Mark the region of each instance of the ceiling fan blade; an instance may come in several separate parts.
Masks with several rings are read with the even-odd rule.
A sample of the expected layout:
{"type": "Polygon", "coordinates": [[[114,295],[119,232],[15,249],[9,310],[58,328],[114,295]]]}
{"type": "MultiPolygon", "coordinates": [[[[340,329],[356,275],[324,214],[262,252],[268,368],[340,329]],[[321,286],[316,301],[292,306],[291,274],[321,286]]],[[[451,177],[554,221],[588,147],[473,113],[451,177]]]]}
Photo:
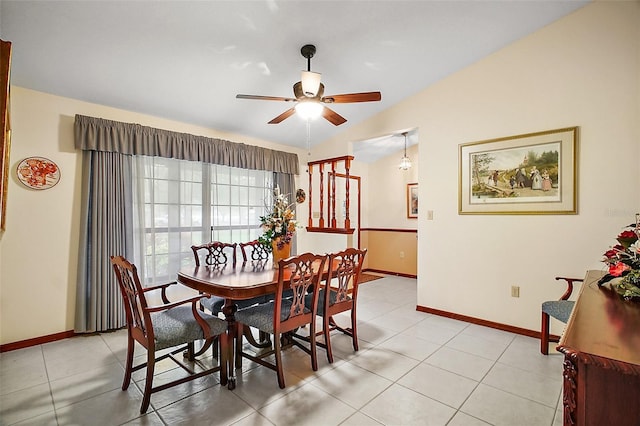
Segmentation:
{"type": "Polygon", "coordinates": [[[327,107],[323,107],[322,116],[327,120],[336,126],[338,126],[346,122],[347,120],[343,117],[334,111],[327,107]]]}
{"type": "Polygon", "coordinates": [[[235,96],[238,99],[262,100],[279,101],[293,102],[297,101],[297,100],[293,98],[281,97],[270,96],[250,95],[239,94],[235,96]]]}
{"type": "Polygon", "coordinates": [[[363,93],[359,93],[343,94],[327,96],[322,98],[322,102],[327,103],[351,103],[364,102],[381,101],[381,92],[363,92],[363,93]]]}
{"type": "Polygon", "coordinates": [[[295,108],[290,108],[281,114],[270,121],[269,120],[268,124],[277,124],[281,122],[295,113],[295,108]]]}

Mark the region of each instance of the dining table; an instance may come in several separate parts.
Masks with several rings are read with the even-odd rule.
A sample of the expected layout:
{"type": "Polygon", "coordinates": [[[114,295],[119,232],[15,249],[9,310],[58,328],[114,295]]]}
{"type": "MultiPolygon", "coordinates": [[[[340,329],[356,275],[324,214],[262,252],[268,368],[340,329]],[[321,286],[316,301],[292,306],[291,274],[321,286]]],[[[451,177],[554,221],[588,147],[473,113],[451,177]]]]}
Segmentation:
{"type": "MultiPolygon", "coordinates": [[[[186,286],[202,293],[225,298],[225,301],[222,312],[227,322],[227,332],[225,337],[228,343],[227,362],[227,387],[231,390],[235,388],[236,384],[235,368],[241,368],[241,360],[236,355],[236,345],[241,345],[241,342],[236,342],[237,330],[235,319],[235,313],[237,309],[236,301],[249,299],[264,295],[275,294],[278,285],[279,273],[279,267],[270,259],[262,261],[247,261],[234,267],[219,267],[204,265],[181,268],[177,274],[177,281],[186,286]]],[[[287,283],[293,270],[285,268],[283,281],[287,283]]],[[[323,280],[328,274],[329,268],[325,267],[323,274],[323,280]]],[[[331,268],[335,269],[337,262],[331,268]]]]}

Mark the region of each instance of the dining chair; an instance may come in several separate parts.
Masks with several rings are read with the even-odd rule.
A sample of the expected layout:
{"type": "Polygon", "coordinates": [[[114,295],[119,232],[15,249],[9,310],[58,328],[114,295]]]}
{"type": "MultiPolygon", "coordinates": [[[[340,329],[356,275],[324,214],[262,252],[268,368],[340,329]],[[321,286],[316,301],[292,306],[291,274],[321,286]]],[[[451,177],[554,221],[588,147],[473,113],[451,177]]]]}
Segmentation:
{"type": "Polygon", "coordinates": [[[219,371],[221,384],[227,384],[227,369],[221,366],[226,366],[227,338],[218,338],[228,330],[226,321],[198,310],[197,306],[200,296],[190,298],[171,303],[167,297],[167,288],[178,283],[174,282],[145,288],[141,285],[136,266],[121,256],[110,256],[123,300],[127,325],[127,354],[122,391],[128,390],[133,372],[146,367],[146,379],[140,413],[145,413],[149,407],[151,394],[219,371]],[[215,338],[219,339],[222,358],[219,366],[208,368],[193,359],[193,353],[185,350],[196,340],[204,339],[210,342],[215,338]],[[153,387],[155,364],[169,357],[189,375],[153,387]],[[133,366],[135,341],[141,344],[147,352],[146,362],[133,366]],[[148,306],[146,295],[150,292],[159,290],[163,305],[148,306]],[[189,354],[193,363],[198,364],[202,371],[196,372],[193,367],[180,361],[174,355],[181,352],[189,354]],[[157,351],[177,347],[160,355],[157,351]]]}
{"type": "Polygon", "coordinates": [[[555,277],[555,280],[564,280],[567,284],[567,288],[565,292],[559,300],[549,301],[542,302],[542,319],[540,339],[541,341],[541,353],[548,356],[548,348],[550,339],[549,328],[549,318],[552,317],[566,324],[568,321],[574,306],[575,302],[568,300],[573,291],[573,282],[583,282],[583,279],[562,277],[555,277]]]}
{"type": "MultiPolygon", "coordinates": [[[[357,318],[357,299],[360,275],[367,249],[360,250],[355,248],[348,248],[343,251],[331,254],[328,261],[333,267],[329,271],[325,284],[319,291],[317,306],[317,315],[322,316],[322,330],[315,335],[324,335],[324,343],[317,342],[317,345],[325,349],[329,363],[333,363],[330,332],[336,330],[351,336],[354,351],[358,351],[357,318]],[[346,311],[350,311],[351,326],[347,328],[339,326],[333,316],[346,311]]],[[[312,306],[313,298],[306,298],[307,306],[312,306]]],[[[309,338],[314,335],[310,333],[309,338]]]]}
{"type": "MultiPolygon", "coordinates": [[[[230,262],[233,268],[236,268],[237,243],[227,243],[218,241],[214,241],[204,244],[191,246],[194,256],[196,266],[204,265],[221,270],[227,267],[230,262]]],[[[213,315],[217,315],[221,312],[225,302],[224,298],[216,296],[210,296],[208,297],[203,297],[200,302],[202,307],[210,311],[213,315]]]]}
{"type": "Polygon", "coordinates": [[[311,366],[314,371],[318,370],[315,338],[311,339],[309,348],[293,337],[293,331],[305,325],[309,325],[311,334],[315,335],[315,328],[317,305],[320,283],[327,259],[327,255],[317,255],[310,253],[306,253],[279,261],[278,266],[278,281],[274,300],[269,302],[238,310],[234,316],[238,324],[238,336],[241,337],[242,326],[250,326],[266,333],[273,334],[273,348],[257,356],[244,352],[240,346],[237,355],[248,359],[277,372],[278,383],[280,388],[285,388],[285,383],[281,354],[283,341],[291,338],[287,341],[301,349],[311,356],[311,366]],[[284,296],[285,289],[291,289],[294,297],[288,298],[284,296]],[[308,296],[316,303],[307,308],[305,301],[308,296]],[[275,364],[266,361],[265,357],[273,354],[275,358],[275,364]]]}
{"type": "MultiPolygon", "coordinates": [[[[193,252],[196,266],[203,264],[222,271],[230,262],[234,269],[236,268],[237,250],[238,243],[228,243],[216,241],[200,245],[195,245],[191,247],[193,252]]],[[[225,298],[213,295],[200,299],[201,307],[207,310],[216,316],[221,313],[225,304],[225,298]]],[[[248,327],[244,330],[246,339],[254,346],[262,348],[270,346],[271,342],[267,336],[261,333],[259,338],[260,342],[256,341],[248,327]]],[[[238,309],[269,301],[267,296],[259,296],[251,299],[233,301],[238,309]]],[[[208,349],[208,345],[203,345],[195,355],[200,356],[208,349]]],[[[213,346],[213,356],[217,358],[217,347],[213,346]]],[[[242,268],[247,267],[247,262],[243,262],[242,268]]],[[[244,250],[241,249],[244,257],[244,250]]]]}
{"type": "Polygon", "coordinates": [[[239,245],[244,262],[253,261],[266,261],[270,255],[270,251],[261,243],[257,240],[253,240],[245,243],[239,243],[239,245]]]}

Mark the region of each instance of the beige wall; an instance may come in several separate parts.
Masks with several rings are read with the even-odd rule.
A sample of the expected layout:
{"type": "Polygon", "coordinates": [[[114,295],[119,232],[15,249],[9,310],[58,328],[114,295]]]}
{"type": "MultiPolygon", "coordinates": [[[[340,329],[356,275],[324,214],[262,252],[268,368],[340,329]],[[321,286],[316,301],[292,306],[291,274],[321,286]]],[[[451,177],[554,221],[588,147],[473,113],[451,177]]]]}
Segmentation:
{"type": "MultiPolygon", "coordinates": [[[[582,276],[587,268],[601,268],[600,258],[623,224],[629,223],[640,204],[640,123],[640,2],[596,2],[507,47],[363,123],[349,129],[312,150],[311,158],[299,151],[301,162],[349,154],[349,143],[409,128],[418,128],[420,175],[420,211],[434,211],[434,220],[419,219],[396,227],[418,227],[418,301],[420,305],[530,329],[539,328],[540,303],[562,293],[553,279],[557,275],[582,276]],[[563,127],[580,125],[579,176],[579,215],[562,216],[458,216],[458,144],[563,127]],[[510,298],[510,285],[521,286],[520,299],[510,298]]],[[[79,217],[80,157],[73,147],[73,116],[77,113],[287,150],[293,149],[207,129],[12,87],[13,145],[11,155],[12,171],[19,160],[35,154],[55,160],[63,171],[60,183],[51,190],[36,192],[23,187],[11,176],[8,196],[7,229],[0,242],[0,343],[4,344],[73,329],[79,217]]],[[[328,251],[345,244],[345,236],[321,237],[299,231],[299,250],[328,251]]],[[[363,203],[363,226],[389,228],[396,218],[383,208],[370,209],[363,203]]],[[[369,194],[377,194],[397,206],[393,200],[405,199],[396,182],[387,194],[375,187],[362,188],[369,194]]],[[[373,182],[378,171],[355,163],[353,173],[373,182]]],[[[298,218],[306,219],[306,203],[298,209],[298,218]]],[[[307,187],[305,174],[300,186],[307,187]]]]}
{"type": "MultiPolygon", "coordinates": [[[[602,253],[611,245],[620,228],[631,220],[640,207],[640,119],[640,2],[595,2],[447,78],[396,106],[328,141],[327,145],[334,146],[403,128],[418,127],[420,171],[420,211],[434,210],[434,221],[419,218],[418,304],[424,306],[534,330],[539,328],[541,302],[560,296],[562,290],[552,278],[557,275],[584,276],[586,268],[600,269],[602,253]],[[458,144],[569,126],[580,126],[578,194],[579,215],[479,216],[460,216],[457,211],[458,183],[458,144]],[[511,285],[521,286],[520,298],[510,298],[511,285]]],[[[370,211],[368,222],[384,221],[385,210],[370,211]]],[[[560,332],[560,324],[553,324],[554,333],[560,332]]]]}
{"type": "MultiPolygon", "coordinates": [[[[367,166],[367,178],[363,180],[363,203],[365,210],[363,217],[363,228],[367,229],[416,230],[418,226],[418,219],[408,219],[407,214],[407,184],[418,182],[419,170],[419,144],[407,148],[407,155],[412,161],[412,168],[405,171],[397,169],[402,152],[385,157],[367,166]]],[[[417,275],[418,248],[416,233],[377,231],[363,231],[361,235],[361,247],[369,249],[365,261],[364,268],[404,275],[417,275]]]]}
{"type": "Polygon", "coordinates": [[[398,275],[416,277],[417,273],[417,233],[413,232],[403,232],[384,229],[368,228],[361,233],[362,247],[368,250],[363,267],[364,270],[370,270],[398,275]]]}

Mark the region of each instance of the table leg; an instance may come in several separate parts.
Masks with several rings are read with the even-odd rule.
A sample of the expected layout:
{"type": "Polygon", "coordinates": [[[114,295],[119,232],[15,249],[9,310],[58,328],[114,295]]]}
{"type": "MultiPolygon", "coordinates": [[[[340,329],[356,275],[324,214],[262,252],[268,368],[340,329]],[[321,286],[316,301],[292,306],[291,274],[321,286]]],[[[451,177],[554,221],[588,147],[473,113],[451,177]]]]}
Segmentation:
{"type": "Polygon", "coordinates": [[[227,331],[226,335],[227,341],[227,363],[226,367],[228,372],[228,381],[227,385],[229,390],[233,390],[236,385],[236,378],[235,374],[234,361],[236,337],[236,324],[234,315],[237,310],[237,306],[233,300],[226,299],[225,304],[222,310],[223,313],[227,322],[227,331]]]}

